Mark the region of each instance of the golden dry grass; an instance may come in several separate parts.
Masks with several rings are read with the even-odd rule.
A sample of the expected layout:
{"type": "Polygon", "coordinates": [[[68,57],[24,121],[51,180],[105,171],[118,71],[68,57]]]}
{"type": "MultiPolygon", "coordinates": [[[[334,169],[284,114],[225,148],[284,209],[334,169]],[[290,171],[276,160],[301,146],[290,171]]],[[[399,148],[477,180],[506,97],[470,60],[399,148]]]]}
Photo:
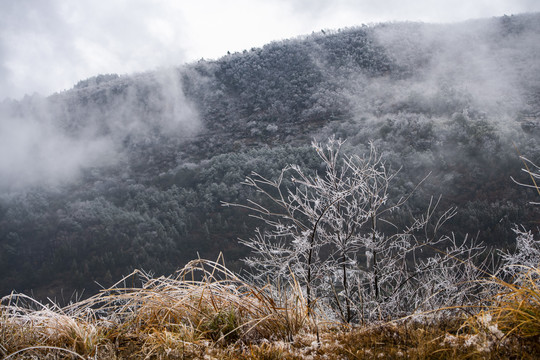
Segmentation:
{"type": "Polygon", "coordinates": [[[517,265],[513,267],[519,267],[518,277],[511,282],[505,281],[499,278],[495,278],[491,281],[495,286],[497,290],[492,296],[491,303],[485,310],[481,311],[477,317],[481,319],[489,318],[492,325],[496,324],[497,328],[504,333],[506,337],[516,336],[520,338],[540,338],[540,268],[534,268],[517,265]]]}
{"type": "Polygon", "coordinates": [[[495,281],[500,290],[493,299],[491,306],[485,306],[473,316],[456,314],[446,317],[425,315],[361,327],[351,327],[323,320],[323,309],[312,309],[313,316],[307,317],[306,303],[298,286],[294,281],[277,294],[268,287],[259,288],[248,283],[229,271],[220,259],[216,262],[201,260],[192,261],[174,276],[154,278],[137,271],[95,296],[61,308],[53,304],[42,305],[26,295],[13,294],[2,299],[0,307],[0,357],[7,359],[263,359],[479,359],[539,358],[540,352],[538,269],[530,269],[518,284],[495,281]],[[126,286],[137,278],[141,279],[141,286],[126,286]]]}
{"type": "Polygon", "coordinates": [[[2,298],[0,313],[0,355],[15,358],[23,356],[25,352],[34,353],[46,351],[60,352],[59,347],[67,354],[73,352],[85,357],[95,357],[112,349],[120,353],[136,350],[135,356],[146,357],[161,354],[186,354],[212,343],[222,346],[239,343],[249,343],[263,339],[289,340],[301,330],[309,329],[315,325],[312,318],[307,318],[304,300],[295,283],[287,296],[274,296],[267,288],[258,288],[242,280],[219,262],[200,260],[192,261],[174,276],[168,277],[152,278],[139,271],[135,271],[112,287],[91,298],[61,308],[53,304],[43,305],[24,295],[15,294],[2,298]],[[142,278],[142,287],[126,287],[127,283],[137,277],[142,278]]]}

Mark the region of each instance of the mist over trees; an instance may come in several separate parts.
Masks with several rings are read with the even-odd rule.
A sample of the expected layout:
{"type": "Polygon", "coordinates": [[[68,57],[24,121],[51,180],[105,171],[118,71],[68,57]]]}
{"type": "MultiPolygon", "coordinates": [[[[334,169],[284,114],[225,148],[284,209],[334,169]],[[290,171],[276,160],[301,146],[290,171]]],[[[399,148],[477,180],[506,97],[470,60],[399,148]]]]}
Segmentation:
{"type": "Polygon", "coordinates": [[[293,163],[315,173],[325,167],[309,147],[312,140],[324,141],[333,135],[346,140],[343,150],[356,155],[368,152],[371,140],[391,170],[401,169],[388,192],[392,200],[409,193],[422,178],[431,174],[401,210],[394,213],[392,221],[402,225],[410,214],[420,214],[431,197],[442,195],[440,209],[457,206],[457,213],[444,227],[461,239],[466,233],[495,247],[515,246],[514,222],[532,226],[538,217],[538,209],[527,206],[529,191],[516,185],[509,176],[525,183],[516,149],[534,162],[540,156],[540,15],[526,14],[447,25],[394,23],[322,32],[176,68],[127,76],[101,75],[81,81],[70,90],[47,97],[29,96],[19,101],[4,100],[0,105],[0,253],[0,294],[16,290],[48,296],[68,298],[75,288],[91,292],[138,267],[159,274],[170,273],[198,255],[212,259],[222,250],[229,265],[238,270],[249,249],[238,245],[237,237],[248,239],[260,224],[241,209],[220,207],[221,202],[242,203],[258,194],[240,184],[253,171],[269,179],[276,178],[282,169],[293,163]]]}

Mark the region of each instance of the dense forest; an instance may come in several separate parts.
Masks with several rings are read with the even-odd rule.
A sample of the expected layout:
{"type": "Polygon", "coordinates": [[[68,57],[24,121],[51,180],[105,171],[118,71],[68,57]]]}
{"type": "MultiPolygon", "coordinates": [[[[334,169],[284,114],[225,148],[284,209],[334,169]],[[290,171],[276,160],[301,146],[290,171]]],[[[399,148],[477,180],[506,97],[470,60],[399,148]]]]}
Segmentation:
{"type": "Polygon", "coordinates": [[[423,212],[432,196],[442,196],[440,211],[456,205],[458,212],[443,229],[459,238],[469,234],[493,247],[506,248],[514,246],[513,224],[518,223],[534,230],[538,220],[538,210],[527,205],[533,192],[515,184],[511,178],[527,183],[517,152],[536,162],[540,153],[540,14],[526,14],[445,25],[414,23],[390,23],[321,32],[227,55],[217,60],[204,60],[165,70],[122,76],[109,73],[78,82],[72,89],[46,97],[36,95],[0,102],[0,148],[4,154],[0,164],[0,296],[16,291],[68,301],[75,290],[90,295],[136,268],[158,274],[170,274],[193,258],[215,258],[222,250],[230,268],[238,270],[249,250],[238,243],[238,238],[249,238],[260,223],[241,208],[223,207],[221,202],[242,203],[259,195],[240,183],[254,171],[269,179],[278,176],[283,167],[295,163],[314,172],[322,171],[320,160],[309,146],[313,138],[321,142],[333,135],[345,140],[344,150],[356,154],[368,153],[371,140],[391,168],[399,171],[389,192],[394,198],[412,192],[421,181],[407,205],[394,215],[395,221],[423,212]]]}

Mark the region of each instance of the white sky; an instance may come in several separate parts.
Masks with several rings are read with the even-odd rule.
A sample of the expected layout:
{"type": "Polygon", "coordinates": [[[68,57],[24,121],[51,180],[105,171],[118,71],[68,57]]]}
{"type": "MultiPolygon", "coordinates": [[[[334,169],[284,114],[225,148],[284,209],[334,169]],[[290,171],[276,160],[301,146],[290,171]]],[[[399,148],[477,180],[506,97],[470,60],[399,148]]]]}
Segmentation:
{"type": "Polygon", "coordinates": [[[388,21],[453,22],[472,19],[540,11],[540,0],[295,0],[0,0],[0,100],[7,97],[16,99],[35,92],[45,95],[71,88],[78,81],[98,74],[113,73],[123,74],[155,69],[162,66],[178,65],[200,59],[218,58],[228,53],[261,46],[268,42],[308,34],[315,31],[388,21]]]}

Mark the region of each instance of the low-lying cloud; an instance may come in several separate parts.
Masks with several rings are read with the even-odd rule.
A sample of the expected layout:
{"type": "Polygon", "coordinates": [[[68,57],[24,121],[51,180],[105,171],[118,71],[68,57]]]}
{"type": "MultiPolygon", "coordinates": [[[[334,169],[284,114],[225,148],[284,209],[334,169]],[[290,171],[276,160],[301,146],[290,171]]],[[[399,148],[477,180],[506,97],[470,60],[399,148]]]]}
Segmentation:
{"type": "Polygon", "coordinates": [[[121,160],[127,150],[126,143],[156,142],[161,138],[175,138],[179,141],[192,136],[200,130],[201,125],[196,108],[184,97],[177,71],[172,69],[128,77],[111,76],[109,80],[99,83],[92,79],[80,83],[77,89],[47,98],[28,96],[20,101],[4,101],[0,107],[0,190],[18,190],[33,186],[49,186],[69,182],[77,178],[83,168],[110,166],[121,160]]]}
{"type": "MultiPolygon", "coordinates": [[[[349,83],[351,101],[358,108],[358,112],[386,112],[399,111],[399,104],[417,104],[421,106],[439,107],[443,110],[445,104],[458,103],[463,107],[469,107],[489,114],[492,118],[505,117],[515,117],[518,112],[529,107],[527,96],[536,88],[540,89],[538,81],[540,48],[538,37],[540,33],[540,26],[529,23],[517,35],[505,27],[505,18],[494,19],[480,20],[449,25],[438,25],[418,23],[400,23],[374,28],[377,42],[396,65],[402,68],[410,75],[400,79],[383,77],[374,79],[367,79],[360,76],[349,83]]],[[[518,20],[508,22],[519,27],[520,21],[527,22],[538,18],[523,16],[518,20]]],[[[403,111],[416,111],[410,108],[403,111]]]]}

